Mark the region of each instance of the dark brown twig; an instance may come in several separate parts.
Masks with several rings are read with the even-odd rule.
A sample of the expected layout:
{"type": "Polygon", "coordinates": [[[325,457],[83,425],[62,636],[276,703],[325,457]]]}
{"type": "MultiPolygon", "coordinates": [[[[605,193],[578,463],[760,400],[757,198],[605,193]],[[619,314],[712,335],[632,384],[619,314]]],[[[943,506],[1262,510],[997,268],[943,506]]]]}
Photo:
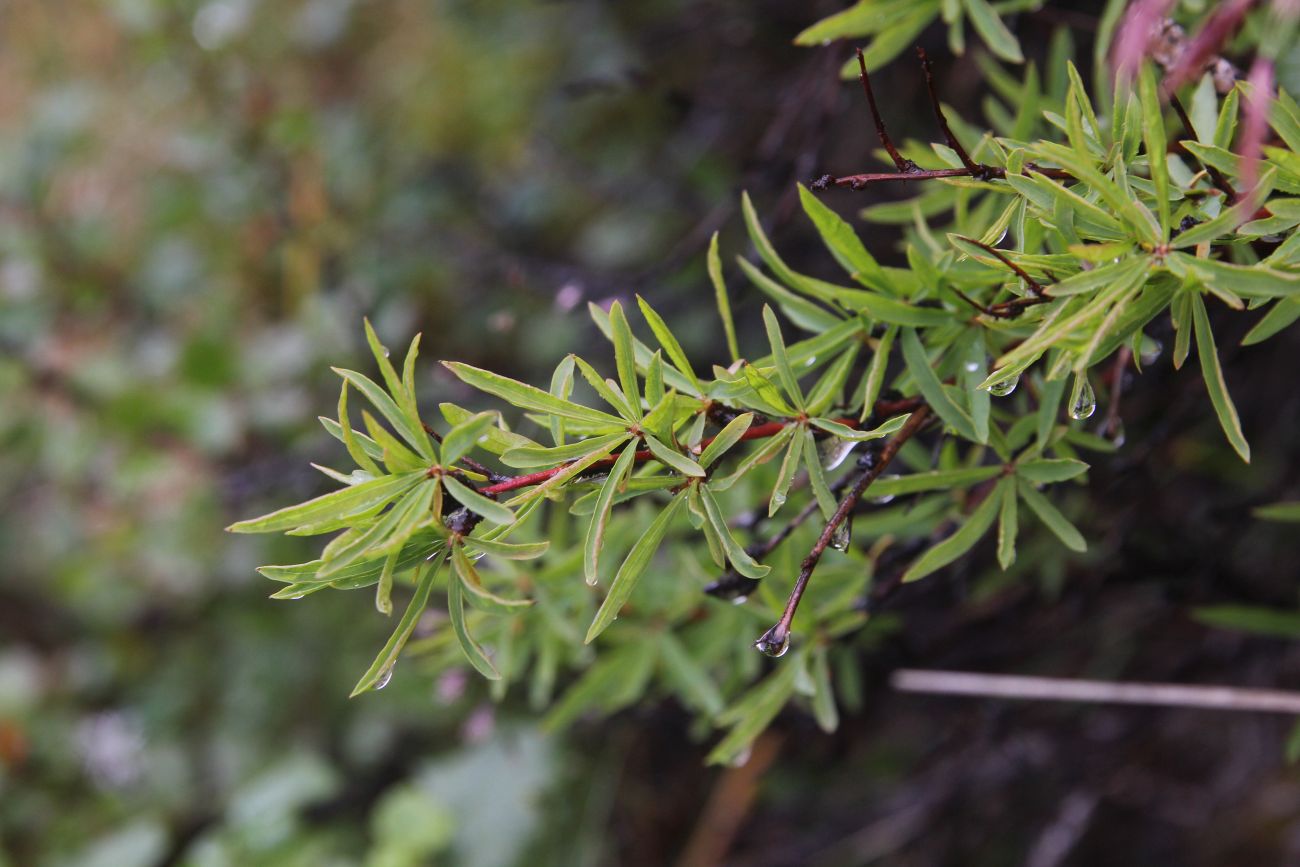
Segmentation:
{"type": "Polygon", "coordinates": [[[877,106],[862,50],[858,47],[856,54],[860,69],[860,80],[866,95],[879,140],[889,155],[898,171],[902,173],[915,173],[920,171],[919,167],[913,162],[903,157],[897,150],[889,136],[877,106]]]}
{"type": "Polygon", "coordinates": [[[813,572],[840,525],[845,521],[869,486],[880,476],[904,444],[924,426],[932,413],[927,405],[920,405],[908,418],[902,427],[888,440],[871,466],[863,471],[827,522],[821,534],[809,553],[802,562],[800,572],[780,620],[759,638],[755,645],[762,651],[778,653],[788,645],[791,623],[813,572]]]}
{"type": "Polygon", "coordinates": [[[969,171],[972,176],[984,180],[986,167],[975,163],[952,131],[943,112],[934,82],[931,64],[923,47],[917,46],[916,51],[921,63],[930,100],[936,118],[948,146],[955,152],[965,168],[969,171]]]}

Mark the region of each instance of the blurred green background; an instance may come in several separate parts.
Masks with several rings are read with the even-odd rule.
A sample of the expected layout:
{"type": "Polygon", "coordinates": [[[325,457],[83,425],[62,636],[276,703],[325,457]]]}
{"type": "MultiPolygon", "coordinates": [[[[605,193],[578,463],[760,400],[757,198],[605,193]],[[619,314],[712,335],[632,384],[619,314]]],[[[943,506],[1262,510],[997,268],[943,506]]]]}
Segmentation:
{"type": "MultiPolygon", "coordinates": [[[[645,293],[704,363],[722,357],[701,255],[715,228],[733,253],[743,250],[734,217],[740,189],[749,188],[793,263],[827,272],[796,212],[793,181],[870,165],[871,134],[853,88],[835,80],[845,49],[795,50],[792,35],[841,4],[730,0],[551,0],[31,0],[0,5],[0,774],[0,865],[503,865],[702,864],[731,849],[735,864],[1018,863],[1079,823],[1088,836],[1070,863],[1278,863],[1299,851],[1300,785],[1280,757],[1286,722],[1177,712],[995,708],[889,696],[882,679],[897,662],[1004,669],[1027,663],[1060,673],[1280,684],[1300,673],[1292,644],[1211,632],[1185,617],[1190,603],[1295,604],[1295,553],[1283,530],[1251,526],[1246,507],[1296,492],[1293,336],[1226,363],[1258,461],[1244,472],[1222,445],[1196,376],[1154,371],[1129,388],[1129,456],[1116,458],[1074,506],[1095,545],[1083,563],[1044,553],[1050,572],[1025,582],[977,582],[978,570],[902,594],[903,635],[871,653],[867,706],[830,739],[795,714],[759,743],[748,770],[702,768],[703,747],[678,708],[645,706],[567,737],[544,737],[514,695],[496,704],[475,677],[405,668],[384,692],[345,699],[390,627],[361,595],[325,594],[274,604],[256,565],[307,559],[311,540],[229,537],[221,527],[328,486],[307,464],[338,453],[314,418],[332,409],[338,386],[328,366],[364,364],[360,317],[368,314],[390,346],[424,331],[423,402],[469,398],[431,360],[452,357],[538,382],[565,353],[597,344],[584,304],[645,293]]],[[[899,63],[879,76],[897,135],[930,135],[915,70],[899,63]]],[[[1022,16],[1022,42],[1043,45],[1062,29],[1088,48],[1094,8],[1022,16]]],[[[940,63],[945,99],[973,119],[985,89],[970,57],[940,63]]],[[[756,318],[753,293],[732,290],[742,324],[756,318]]],[[[870,228],[867,239],[885,255],[897,234],[870,228]]],[[[830,202],[850,215],[864,199],[836,193],[830,202]]],[[[942,31],[924,37],[945,58],[942,31]]]]}

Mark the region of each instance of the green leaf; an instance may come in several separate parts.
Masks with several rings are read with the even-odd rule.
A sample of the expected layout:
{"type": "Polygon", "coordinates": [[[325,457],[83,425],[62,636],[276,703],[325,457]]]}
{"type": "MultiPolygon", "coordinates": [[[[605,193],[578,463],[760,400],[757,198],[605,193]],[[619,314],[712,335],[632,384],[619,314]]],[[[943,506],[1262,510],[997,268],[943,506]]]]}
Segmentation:
{"type": "Polygon", "coordinates": [[[884,292],[892,291],[884,270],[867,250],[853,228],[834,211],[825,205],[803,185],[799,183],[798,187],[801,203],[805,212],[813,222],[828,250],[852,278],[871,288],[884,292]]]}
{"type": "Polygon", "coordinates": [[[699,456],[699,465],[704,468],[708,467],[738,442],[752,424],[754,417],[754,413],[745,413],[732,419],[712,440],[704,449],[699,456]]]}
{"type": "Polygon", "coordinates": [[[478,444],[479,439],[484,437],[495,420],[496,412],[482,412],[455,426],[443,437],[439,459],[444,466],[453,464],[470,451],[478,444]]]}
{"type": "Polygon", "coordinates": [[[860,420],[865,421],[874,411],[874,406],[879,396],[887,370],[893,343],[899,329],[897,325],[890,325],[881,337],[870,362],[863,386],[863,404],[860,420]]]}
{"type": "Polygon", "coordinates": [[[838,504],[827,483],[817,442],[811,430],[805,427],[801,432],[804,445],[804,462],[806,466],[809,484],[824,518],[829,520],[836,511],[838,504]]]}
{"type": "Polygon", "coordinates": [[[794,426],[790,425],[785,427],[767,441],[759,448],[745,457],[730,474],[720,479],[714,479],[710,481],[710,487],[716,491],[723,491],[727,490],[756,467],[771,460],[786,444],[796,431],[794,426]]]}
{"type": "Polygon", "coordinates": [[[1005,25],[987,0],[962,0],[962,4],[966,10],[975,29],[994,54],[1012,63],[1023,63],[1023,56],[1018,42],[1005,25]]]}
{"type": "Polygon", "coordinates": [[[611,406],[628,422],[635,423],[641,420],[641,415],[633,405],[633,401],[638,399],[636,394],[629,396],[622,393],[621,389],[613,381],[603,378],[590,364],[580,357],[574,356],[575,362],[583,377],[604,401],[611,406]]]}
{"type": "Polygon", "coordinates": [[[598,558],[611,510],[613,499],[634,462],[637,449],[634,443],[627,446],[620,455],[600,489],[588,528],[584,545],[584,574],[588,584],[595,584],[598,576],[598,558]]]}
{"type": "Polygon", "coordinates": [[[669,630],[659,633],[661,669],[686,704],[701,711],[708,717],[714,717],[723,711],[724,701],[719,690],[696,659],[669,630]]]}
{"type": "Polygon", "coordinates": [[[962,556],[974,546],[989,528],[999,509],[1000,502],[998,497],[990,496],[985,498],[960,527],[952,535],[929,549],[911,565],[902,578],[903,582],[916,581],[942,568],[962,556]]]}
{"type": "Polygon", "coordinates": [[[711,764],[723,764],[732,762],[749,750],[753,742],[768,726],[793,695],[798,668],[795,664],[783,664],[776,667],[772,673],[720,716],[718,720],[732,723],[732,728],[712,750],[705,761],[711,764]]]}
{"type": "Polygon", "coordinates": [[[997,477],[1002,471],[1002,466],[984,466],[963,469],[929,471],[896,477],[887,477],[877,478],[868,489],[873,497],[895,496],[934,490],[948,490],[967,487],[997,477]]]}
{"type": "Polygon", "coordinates": [[[1042,494],[1028,481],[1021,479],[1017,481],[1020,496],[1041,521],[1069,548],[1077,552],[1084,552],[1087,547],[1086,542],[1079,532],[1046,497],[1042,494]]]}
{"type": "Polygon", "coordinates": [[[461,544],[453,546],[452,555],[453,568],[471,605],[480,610],[490,613],[512,615],[531,606],[534,601],[529,599],[508,599],[493,593],[485,588],[480,575],[465,553],[461,544]]]}
{"type": "Polygon", "coordinates": [[[718,234],[715,230],[711,238],[707,256],[707,270],[715,289],[716,304],[723,324],[729,355],[733,362],[740,358],[736,333],[730,306],[728,293],[722,270],[718,247],[718,234]]]}
{"type": "Polygon", "coordinates": [[[1262,607],[1225,605],[1200,607],[1193,610],[1194,619],[1208,626],[1262,635],[1292,639],[1300,637],[1300,612],[1262,607]]]}
{"type": "Polygon", "coordinates": [[[812,704],[815,718],[820,728],[827,733],[832,733],[838,728],[839,720],[834,694],[832,689],[827,647],[819,646],[812,651],[811,671],[813,686],[812,704]]]}
{"type": "Polygon", "coordinates": [[[623,429],[627,424],[618,417],[564,400],[534,387],[497,374],[458,362],[443,362],[444,366],[464,382],[480,390],[491,394],[519,408],[553,415],[598,426],[607,426],[623,429]]]}
{"type": "Polygon", "coordinates": [[[768,305],[764,305],[763,318],[777,372],[785,392],[796,409],[802,412],[804,408],[804,399],[786,352],[786,347],[775,314],[768,305]]]}
{"type": "Polygon", "coordinates": [[[514,523],[515,515],[509,508],[475,491],[459,481],[452,474],[442,474],[441,481],[448,493],[467,509],[496,524],[506,525],[514,523]]]}
{"type": "MultiPolygon", "coordinates": [[[[639,401],[640,388],[637,375],[632,333],[621,303],[616,300],[611,307],[609,315],[613,336],[617,368],[622,391],[628,400],[633,403],[632,409],[636,409],[635,403],[639,401]]],[[[635,413],[637,419],[641,414],[635,413]]]]}
{"type": "Polygon", "coordinates": [[[394,549],[384,560],[377,586],[375,602],[377,611],[386,616],[390,616],[392,612],[391,592],[396,566],[401,554],[401,549],[394,549]]]}
{"type": "Polygon", "coordinates": [[[1019,463],[1016,468],[1016,474],[1035,483],[1042,484],[1063,481],[1076,477],[1089,470],[1089,464],[1075,459],[1033,459],[1019,463]]]}
{"type": "Polygon", "coordinates": [[[907,368],[923,397],[938,416],[961,436],[972,441],[979,441],[972,420],[965,410],[951,400],[931,367],[928,356],[914,329],[906,328],[902,330],[901,345],[907,368]]]}
{"type": "Polygon", "coordinates": [[[1230,443],[1245,462],[1250,462],[1250,449],[1243,432],[1237,412],[1229,394],[1219,361],[1204,301],[1198,293],[1192,293],[1191,300],[1198,356],[1209,395],[1221,425],[1230,443]]]}
{"type": "Polygon", "coordinates": [[[541,556],[547,552],[551,543],[546,541],[527,543],[509,543],[480,536],[464,538],[464,543],[491,556],[511,560],[530,560],[541,556]]]}
{"type": "Polygon", "coordinates": [[[349,454],[359,467],[377,477],[383,474],[372,458],[382,459],[382,449],[372,442],[373,449],[367,451],[360,436],[352,429],[348,411],[348,382],[345,378],[341,385],[340,395],[338,403],[338,423],[333,423],[325,418],[321,419],[327,430],[343,442],[349,454]]]}
{"type": "Polygon", "coordinates": [[[1157,90],[1154,68],[1151,63],[1144,63],[1139,78],[1139,93],[1143,116],[1143,134],[1151,178],[1155,188],[1155,197],[1163,236],[1167,238],[1171,224],[1170,213],[1170,185],[1167,161],[1167,141],[1162,110],[1157,90]]]}
{"type": "MultiPolygon", "coordinates": [[[[1269,310],[1242,339],[1242,346],[1254,346],[1265,341],[1300,318],[1300,298],[1284,298],[1277,301],[1269,310]]],[[[1300,239],[1300,234],[1295,236],[1300,239]]]]}
{"type": "Polygon", "coordinates": [[[284,531],[300,526],[347,518],[382,506],[418,484],[426,474],[422,471],[381,477],[333,492],[303,503],[281,509],[261,517],[235,523],[226,528],[229,532],[244,533],[263,533],[284,531]]]}
{"type": "Polygon", "coordinates": [[[513,468],[551,467],[581,458],[597,450],[608,447],[612,449],[630,438],[630,434],[625,431],[591,437],[551,448],[533,446],[511,449],[500,456],[503,463],[513,468]]]}
{"type": "Polygon", "coordinates": [[[671,363],[691,382],[695,389],[695,394],[702,395],[703,391],[690,363],[676,338],[663,320],[639,294],[636,299],[643,315],[671,363]]]}
{"type": "Polygon", "coordinates": [[[482,648],[474,639],[469,631],[465,613],[464,596],[465,582],[459,574],[452,576],[448,583],[448,611],[454,633],[463,652],[473,667],[488,680],[498,680],[501,676],[482,648]]]}
{"type": "Polygon", "coordinates": [[[799,458],[802,451],[802,440],[797,434],[800,428],[792,424],[790,428],[792,432],[791,441],[782,462],[770,496],[768,517],[772,516],[786,503],[788,492],[798,468],[799,458]]]}
{"type": "Polygon", "coordinates": [[[701,485],[698,490],[708,519],[722,544],[728,559],[736,571],[745,577],[753,579],[761,579],[770,572],[770,567],[759,564],[752,559],[731,533],[721,509],[708,485],[701,485]]]}
{"type": "Polygon", "coordinates": [[[389,352],[380,342],[368,318],[363,318],[364,328],[367,342],[378,365],[383,379],[389,393],[406,414],[419,415],[413,412],[414,405],[413,400],[406,392],[405,388],[389,358],[389,352]]]}
{"type": "Polygon", "coordinates": [[[427,469],[427,462],[404,445],[376,421],[367,411],[363,411],[363,422],[371,438],[382,449],[383,461],[390,472],[403,472],[427,469]]]}
{"type": "Polygon", "coordinates": [[[1017,498],[1015,483],[1009,476],[999,480],[993,496],[1000,498],[1000,508],[998,538],[998,557],[1000,566],[1004,570],[1010,567],[1016,558],[1016,539],[1018,531],[1017,498]]]}
{"type": "Polygon", "coordinates": [[[589,644],[611,624],[630,596],[637,582],[652,560],[673,518],[687,498],[685,492],[680,492],[669,502],[635,543],[617,573],[606,597],[596,614],[585,638],[585,643],[589,644]]]}
{"type": "Polygon", "coordinates": [[[813,418],[809,420],[810,424],[838,438],[855,441],[866,441],[882,438],[895,432],[903,426],[910,414],[891,418],[875,428],[866,430],[855,429],[834,420],[822,418],[813,418]]]}
{"type": "Polygon", "coordinates": [[[445,559],[445,553],[432,566],[422,565],[418,567],[416,575],[416,589],[393,633],[370,667],[357,683],[349,697],[354,697],[387,681],[398,657],[427,605],[435,575],[445,559]]]}
{"type": "Polygon", "coordinates": [[[390,397],[371,380],[363,375],[354,371],[338,368],[331,368],[360,391],[393,427],[415,450],[418,454],[430,461],[435,460],[435,454],[430,440],[418,416],[399,409],[390,397]]]}
{"type": "Polygon", "coordinates": [[[357,560],[386,555],[400,549],[416,530],[430,523],[430,506],[437,483],[425,480],[408,492],[390,509],[364,531],[350,538],[352,540],[337,548],[328,546],[322,558],[326,561],[317,575],[321,578],[334,575],[357,560]]]}
{"type": "Polygon", "coordinates": [[[1257,518],[1264,520],[1287,522],[1300,522],[1300,501],[1284,501],[1257,507],[1252,510],[1252,514],[1257,518]]]}
{"type": "Polygon", "coordinates": [[[656,459],[670,468],[689,476],[702,478],[706,474],[704,468],[693,460],[674,450],[647,433],[644,437],[645,443],[656,459]]]}

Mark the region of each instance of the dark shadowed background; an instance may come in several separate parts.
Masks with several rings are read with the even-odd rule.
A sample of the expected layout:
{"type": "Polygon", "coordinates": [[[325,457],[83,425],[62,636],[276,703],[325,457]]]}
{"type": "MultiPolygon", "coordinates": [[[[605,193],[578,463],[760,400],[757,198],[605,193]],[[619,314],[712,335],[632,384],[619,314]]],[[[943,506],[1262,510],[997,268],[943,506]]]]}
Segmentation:
{"type": "MultiPolygon", "coordinates": [[[[645,865],[726,863],[735,865],[1300,864],[1300,772],[1283,758],[1290,719],[1185,711],[1037,706],[894,695],[886,677],[896,665],[1286,687],[1300,677],[1296,642],[1211,630],[1188,615],[1195,606],[1230,603],[1295,608],[1299,541],[1287,525],[1254,522],[1249,507],[1300,494],[1296,334],[1247,349],[1233,348],[1249,322],[1217,322],[1229,382],[1257,457],[1245,468],[1223,442],[1196,371],[1173,372],[1166,355],[1125,386],[1126,447],[1094,462],[1091,487],[1064,504],[1092,542],[1089,554],[1042,553],[1031,572],[991,573],[988,549],[893,599],[899,630],[866,648],[865,706],[830,737],[794,710],[780,718],[743,768],[709,769],[687,715],[672,705],[646,706],[551,738],[517,695],[495,703],[476,677],[405,668],[384,692],[345,698],[390,627],[361,593],[274,603],[256,565],[308,558],[312,541],[227,536],[223,525],[325,489],[308,465],[338,452],[316,421],[337,399],[331,365],[363,364],[362,315],[394,346],[424,332],[423,402],[470,398],[431,361],[450,357],[540,382],[565,353],[599,346],[584,305],[645,294],[702,363],[725,355],[702,262],[709,235],[721,229],[724,250],[743,253],[738,194],[748,188],[787,259],[814,274],[829,267],[796,203],[794,181],[879,166],[859,90],[836,79],[848,48],[796,49],[791,37],[841,4],[732,0],[631,3],[499,0],[28,0],[0,9],[0,865],[645,865]]],[[[896,138],[932,136],[918,69],[905,57],[880,72],[876,86],[896,138]]],[[[925,33],[945,100],[976,124],[987,88],[973,57],[951,58],[940,31],[925,33]]],[[[1033,56],[1062,30],[1088,58],[1097,11],[1085,3],[1020,15],[1015,27],[1033,56]]],[[[733,304],[750,341],[761,303],[733,277],[733,304]]],[[[828,194],[844,216],[907,191],[828,194]]],[[[896,228],[858,224],[876,255],[896,258],[896,228]]]]}

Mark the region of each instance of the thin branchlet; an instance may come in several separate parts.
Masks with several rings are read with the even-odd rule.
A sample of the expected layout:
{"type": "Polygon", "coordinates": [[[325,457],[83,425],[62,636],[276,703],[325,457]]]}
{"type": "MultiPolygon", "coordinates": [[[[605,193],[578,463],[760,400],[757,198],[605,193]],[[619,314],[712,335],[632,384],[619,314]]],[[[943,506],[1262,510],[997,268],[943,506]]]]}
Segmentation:
{"type": "Polygon", "coordinates": [[[881,475],[904,444],[918,432],[930,418],[931,412],[928,405],[921,404],[908,418],[902,427],[888,440],[871,466],[863,470],[824,527],[822,532],[801,565],[800,572],[780,620],[759,638],[757,643],[762,646],[781,647],[788,643],[791,624],[810,579],[827,547],[829,547],[837,529],[849,516],[868,487],[881,475]]]}

